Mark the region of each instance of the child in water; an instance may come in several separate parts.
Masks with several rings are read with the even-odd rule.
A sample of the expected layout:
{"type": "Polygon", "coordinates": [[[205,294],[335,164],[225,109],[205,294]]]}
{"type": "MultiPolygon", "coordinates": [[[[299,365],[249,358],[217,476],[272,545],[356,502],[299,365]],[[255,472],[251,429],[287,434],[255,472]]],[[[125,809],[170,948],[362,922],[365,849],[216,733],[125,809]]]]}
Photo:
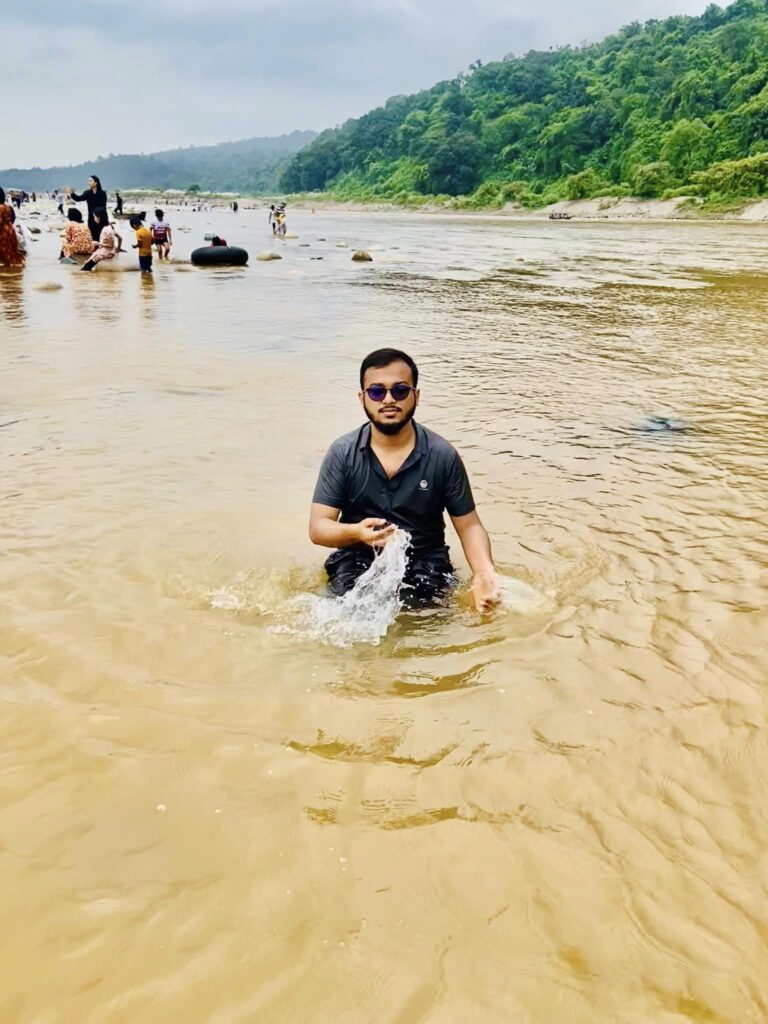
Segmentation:
{"type": "Polygon", "coordinates": [[[152,249],[153,239],[152,234],[139,216],[132,216],[129,221],[130,225],[135,232],[136,238],[136,244],[132,247],[138,249],[140,271],[143,273],[152,273],[152,249]]]}
{"type": "Polygon", "coordinates": [[[165,220],[163,211],[159,209],[155,209],[155,219],[151,225],[152,237],[157,249],[158,256],[160,260],[169,258],[172,241],[170,224],[165,220]]]}

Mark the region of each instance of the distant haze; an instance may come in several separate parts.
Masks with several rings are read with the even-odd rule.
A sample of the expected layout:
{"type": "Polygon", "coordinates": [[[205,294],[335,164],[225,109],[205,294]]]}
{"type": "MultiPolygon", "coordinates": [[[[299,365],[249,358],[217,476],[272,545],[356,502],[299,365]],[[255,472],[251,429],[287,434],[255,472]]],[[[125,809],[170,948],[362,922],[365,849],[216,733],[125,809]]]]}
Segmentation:
{"type": "Polygon", "coordinates": [[[56,189],[70,185],[79,190],[84,188],[88,177],[93,173],[98,176],[108,191],[133,188],[184,189],[196,184],[203,190],[270,193],[278,189],[281,175],[290,157],[315,137],[313,132],[294,132],[279,137],[250,139],[207,147],[188,147],[146,155],[118,155],[95,159],[71,166],[55,166],[47,168],[0,168],[0,185],[35,191],[56,189]]]}
{"type": "Polygon", "coordinates": [[[186,145],[282,134],[298,129],[320,130],[363,113],[395,94],[412,92],[453,76],[477,58],[488,61],[506,54],[599,38],[634,20],[703,12],[708,0],[586,0],[579,4],[558,0],[534,4],[516,0],[322,0],[217,0],[216,5],[203,0],[73,0],[64,4],[47,0],[4,0],[0,8],[0,87],[5,115],[0,123],[0,167],[73,164],[111,153],[146,153],[186,145]]]}

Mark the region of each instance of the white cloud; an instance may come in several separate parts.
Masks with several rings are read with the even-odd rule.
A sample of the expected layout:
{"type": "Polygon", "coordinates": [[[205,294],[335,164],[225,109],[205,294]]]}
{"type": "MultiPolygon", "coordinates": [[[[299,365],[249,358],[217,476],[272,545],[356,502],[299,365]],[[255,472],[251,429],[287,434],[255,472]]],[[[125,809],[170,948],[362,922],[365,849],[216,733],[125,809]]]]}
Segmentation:
{"type": "Polygon", "coordinates": [[[567,0],[546,0],[535,7],[525,0],[323,0],[216,0],[110,0],[36,1],[33,22],[27,0],[4,0],[0,13],[0,89],[7,115],[0,122],[0,167],[77,162],[108,152],[138,152],[333,125],[381,103],[390,95],[415,91],[455,74],[477,58],[487,61],[511,53],[598,38],[633,20],[704,11],[708,0],[586,0],[578,6],[567,0]]]}

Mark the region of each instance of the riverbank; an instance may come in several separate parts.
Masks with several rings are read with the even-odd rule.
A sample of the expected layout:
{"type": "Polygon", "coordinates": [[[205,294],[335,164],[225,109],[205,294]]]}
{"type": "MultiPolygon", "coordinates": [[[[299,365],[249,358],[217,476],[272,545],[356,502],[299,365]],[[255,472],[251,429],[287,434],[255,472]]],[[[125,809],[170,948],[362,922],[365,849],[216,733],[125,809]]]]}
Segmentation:
{"type": "MultiPolygon", "coordinates": [[[[719,205],[694,197],[678,197],[667,199],[646,199],[638,197],[601,197],[577,200],[565,200],[536,209],[509,202],[502,207],[469,208],[458,205],[462,200],[397,203],[386,200],[376,201],[339,200],[325,195],[302,194],[284,196],[293,210],[336,211],[355,213],[416,213],[446,217],[525,220],[545,220],[557,215],[554,219],[585,221],[628,222],[663,222],[667,221],[757,223],[768,221],[768,199],[747,199],[719,205]]],[[[159,205],[176,210],[194,209],[204,203],[212,209],[229,208],[234,198],[239,202],[241,211],[266,208],[279,197],[212,192],[192,195],[134,190],[123,190],[127,210],[159,205]]]]}
{"type": "Polygon", "coordinates": [[[288,198],[293,209],[336,210],[371,213],[382,212],[437,214],[445,216],[495,218],[527,220],[549,219],[551,214],[568,215],[557,219],[615,221],[727,221],[755,223],[768,220],[768,200],[745,200],[743,206],[711,207],[692,197],[678,197],[671,199],[644,199],[636,197],[606,197],[558,202],[539,209],[533,209],[509,202],[500,208],[458,208],[451,203],[402,204],[385,201],[373,202],[342,201],[326,198],[301,196],[288,198]]]}

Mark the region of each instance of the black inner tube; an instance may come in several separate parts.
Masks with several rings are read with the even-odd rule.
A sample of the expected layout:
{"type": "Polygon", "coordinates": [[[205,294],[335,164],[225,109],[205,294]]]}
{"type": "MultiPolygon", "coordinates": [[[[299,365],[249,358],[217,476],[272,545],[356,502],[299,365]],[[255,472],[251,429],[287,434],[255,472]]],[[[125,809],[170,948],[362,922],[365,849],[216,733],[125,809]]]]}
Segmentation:
{"type": "Polygon", "coordinates": [[[203,266],[245,266],[248,261],[248,252],[240,247],[232,246],[205,246],[194,250],[191,255],[191,261],[194,265],[203,266]]]}

